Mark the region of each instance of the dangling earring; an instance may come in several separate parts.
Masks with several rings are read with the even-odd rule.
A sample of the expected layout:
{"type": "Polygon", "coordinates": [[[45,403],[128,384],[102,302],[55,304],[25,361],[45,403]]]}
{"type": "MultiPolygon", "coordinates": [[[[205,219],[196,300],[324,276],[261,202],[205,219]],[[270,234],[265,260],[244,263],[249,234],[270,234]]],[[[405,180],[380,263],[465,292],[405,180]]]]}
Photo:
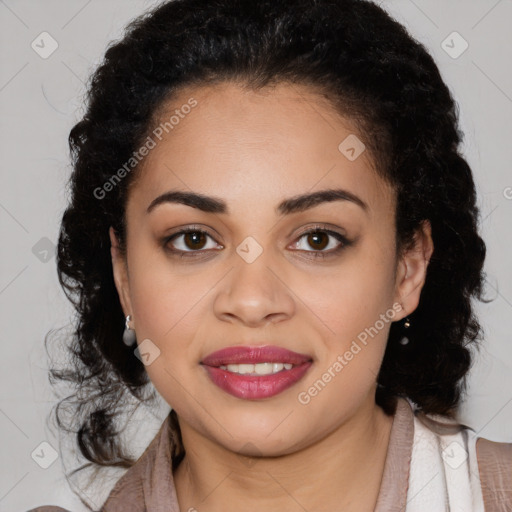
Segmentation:
{"type": "Polygon", "coordinates": [[[127,315],[129,316],[126,316],[125,327],[123,334],[123,342],[128,346],[132,346],[136,341],[136,337],[135,332],[134,330],[130,328],[129,323],[131,319],[131,315],[127,315]]]}
{"type": "MultiPolygon", "coordinates": [[[[404,335],[400,340],[400,344],[403,345],[407,345],[409,342],[410,341],[408,337],[404,335]]],[[[409,318],[410,317],[407,317],[404,322],[404,326],[403,324],[404,329],[408,329],[409,328],[411,324],[409,318]]]]}

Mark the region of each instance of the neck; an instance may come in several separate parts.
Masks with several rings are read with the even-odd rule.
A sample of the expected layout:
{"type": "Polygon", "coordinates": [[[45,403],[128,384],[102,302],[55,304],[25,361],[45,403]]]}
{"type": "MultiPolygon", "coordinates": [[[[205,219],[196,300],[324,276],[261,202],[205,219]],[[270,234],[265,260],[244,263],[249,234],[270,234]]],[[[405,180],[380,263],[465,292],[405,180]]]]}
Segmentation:
{"type": "Polygon", "coordinates": [[[206,512],[250,510],[278,510],[283,511],[316,510],[373,511],[378,497],[386,457],[393,417],[388,416],[375,404],[373,397],[360,407],[352,417],[321,439],[303,449],[290,454],[274,457],[243,457],[209,440],[180,420],[186,455],[174,474],[174,478],[180,509],[184,510],[195,509],[206,512]]]}

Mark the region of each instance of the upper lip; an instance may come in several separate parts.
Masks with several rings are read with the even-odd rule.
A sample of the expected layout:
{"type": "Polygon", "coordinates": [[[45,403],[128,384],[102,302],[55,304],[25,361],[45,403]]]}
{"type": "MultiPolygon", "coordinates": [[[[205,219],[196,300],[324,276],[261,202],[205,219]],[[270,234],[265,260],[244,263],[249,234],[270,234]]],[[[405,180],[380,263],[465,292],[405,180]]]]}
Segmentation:
{"type": "Polygon", "coordinates": [[[268,362],[287,363],[299,365],[312,360],[309,355],[301,354],[278,346],[266,345],[264,346],[231,346],[211,353],[202,360],[202,364],[216,367],[229,364],[254,364],[268,362]]]}

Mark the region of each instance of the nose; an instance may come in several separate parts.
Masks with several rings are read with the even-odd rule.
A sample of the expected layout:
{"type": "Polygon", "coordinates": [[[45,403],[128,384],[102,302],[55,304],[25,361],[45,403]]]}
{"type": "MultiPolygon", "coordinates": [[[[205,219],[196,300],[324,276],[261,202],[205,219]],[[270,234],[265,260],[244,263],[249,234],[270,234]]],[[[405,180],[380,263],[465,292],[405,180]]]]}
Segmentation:
{"type": "Polygon", "coordinates": [[[265,250],[255,261],[248,263],[241,258],[235,262],[235,266],[222,282],[214,301],[214,313],[221,321],[237,322],[250,327],[262,327],[270,323],[277,323],[293,317],[296,306],[292,292],[286,283],[286,279],[273,263],[265,255],[265,250]]]}

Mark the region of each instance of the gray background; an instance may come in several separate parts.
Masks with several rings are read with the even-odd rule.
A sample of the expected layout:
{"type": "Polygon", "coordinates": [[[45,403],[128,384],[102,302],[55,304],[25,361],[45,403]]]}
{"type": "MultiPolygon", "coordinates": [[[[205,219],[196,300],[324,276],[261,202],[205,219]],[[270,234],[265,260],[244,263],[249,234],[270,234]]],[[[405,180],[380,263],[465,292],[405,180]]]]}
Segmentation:
{"type": "MultiPolygon", "coordinates": [[[[66,197],[65,185],[69,172],[67,137],[70,129],[81,115],[85,79],[99,62],[109,41],[119,37],[126,22],[157,2],[137,0],[0,0],[1,69],[0,74],[0,139],[1,151],[0,226],[2,238],[2,256],[0,264],[1,365],[0,416],[2,466],[0,470],[0,511],[23,511],[41,504],[57,504],[77,512],[86,509],[70,490],[62,471],[75,467],[73,457],[62,453],[46,470],[39,466],[49,461],[51,450],[42,441],[59,450],[59,438],[46,417],[57,399],[47,381],[48,363],[42,342],[47,331],[70,324],[72,311],[57,282],[53,250],[66,197]],[[34,39],[42,47],[40,34],[46,30],[58,44],[57,50],[45,60],[30,46],[34,39]]],[[[474,428],[480,436],[494,440],[512,442],[512,346],[509,333],[512,327],[512,237],[510,220],[512,215],[512,118],[511,42],[512,0],[477,0],[395,0],[379,2],[419,40],[424,43],[433,55],[460,108],[461,126],[465,134],[463,151],[475,174],[482,214],[482,232],[488,248],[486,267],[489,294],[496,300],[477,306],[486,334],[486,341],[471,374],[469,396],[461,411],[460,421],[474,428]],[[463,42],[458,36],[448,36],[456,30],[470,46],[457,58],[450,57],[461,51],[463,42]]],[[[138,411],[128,435],[135,454],[140,453],[156,432],[169,407],[161,400],[158,412],[138,411]]],[[[83,498],[97,508],[122,471],[101,478],[105,488],[79,491],[83,498]]],[[[50,49],[50,40],[45,38],[44,49],[50,49]]]]}

